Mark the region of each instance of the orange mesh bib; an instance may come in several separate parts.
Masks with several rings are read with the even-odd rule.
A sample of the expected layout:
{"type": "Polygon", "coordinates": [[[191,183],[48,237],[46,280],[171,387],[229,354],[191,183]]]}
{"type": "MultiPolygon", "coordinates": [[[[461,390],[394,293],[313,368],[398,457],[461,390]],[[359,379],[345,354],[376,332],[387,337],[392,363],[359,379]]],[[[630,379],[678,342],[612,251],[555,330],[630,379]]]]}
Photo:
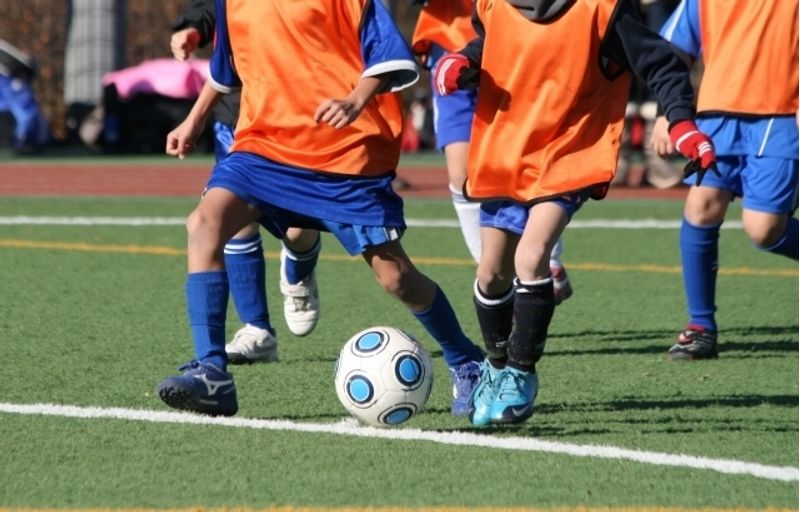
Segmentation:
{"type": "Polygon", "coordinates": [[[582,189],[593,185],[609,183],[615,173],[630,79],[629,72],[609,81],[600,68],[600,46],[617,2],[613,0],[579,0],[563,15],[552,22],[541,24],[530,22],[505,0],[476,0],[476,10],[486,29],[482,68],[470,148],[466,194],[476,199],[505,198],[525,203],[582,189]]]}

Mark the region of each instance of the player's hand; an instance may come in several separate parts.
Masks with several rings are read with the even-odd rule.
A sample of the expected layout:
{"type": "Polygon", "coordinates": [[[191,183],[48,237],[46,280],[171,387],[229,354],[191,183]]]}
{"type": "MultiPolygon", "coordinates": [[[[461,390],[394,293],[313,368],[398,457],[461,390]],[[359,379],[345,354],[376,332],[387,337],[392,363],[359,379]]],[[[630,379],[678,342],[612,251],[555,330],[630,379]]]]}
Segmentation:
{"type": "Polygon", "coordinates": [[[167,135],[166,144],[166,153],[171,156],[176,156],[180,159],[184,159],[194,148],[194,142],[202,131],[204,125],[194,122],[187,118],[179,126],[174,129],[167,135]]]}
{"type": "Polygon", "coordinates": [[[665,116],[660,116],[655,119],[649,143],[653,151],[660,157],[666,157],[672,154],[675,149],[669,134],[669,124],[665,116]]]}
{"type": "Polygon", "coordinates": [[[684,170],[684,179],[696,173],[696,186],[700,185],[705,174],[709,170],[720,176],[719,172],[716,166],[716,158],[712,141],[707,135],[700,131],[692,120],[682,120],[670,127],[669,132],[670,138],[676,150],[690,160],[684,170]]]}
{"type": "Polygon", "coordinates": [[[194,51],[198,48],[201,37],[199,32],[197,29],[189,27],[175,32],[172,35],[170,42],[170,47],[174,57],[179,60],[185,60],[189,58],[194,51]]]}
{"type": "Polygon", "coordinates": [[[343,128],[353,122],[360,114],[363,109],[363,104],[350,98],[342,100],[336,99],[330,99],[323,101],[317,109],[314,115],[315,122],[320,123],[325,123],[337,129],[343,128]]]}
{"type": "Polygon", "coordinates": [[[438,61],[432,72],[433,78],[433,86],[440,95],[447,95],[452,93],[459,89],[473,89],[477,86],[478,78],[478,70],[472,68],[469,60],[464,55],[457,53],[449,53],[442,56],[438,61]]]}
{"type": "Polygon", "coordinates": [[[684,167],[683,178],[685,179],[696,173],[696,180],[695,185],[700,186],[707,171],[712,171],[717,177],[721,177],[721,174],[718,169],[715,161],[712,161],[707,167],[703,167],[699,160],[688,161],[688,164],[684,167]]]}

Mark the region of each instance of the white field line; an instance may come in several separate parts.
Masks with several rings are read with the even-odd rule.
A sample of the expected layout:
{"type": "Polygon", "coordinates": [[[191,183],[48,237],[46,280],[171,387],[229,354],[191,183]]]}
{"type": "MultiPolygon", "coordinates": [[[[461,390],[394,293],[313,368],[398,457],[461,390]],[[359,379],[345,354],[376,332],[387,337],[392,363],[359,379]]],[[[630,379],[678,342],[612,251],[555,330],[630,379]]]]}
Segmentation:
{"type": "Polygon", "coordinates": [[[747,475],[774,481],[799,481],[798,468],[789,466],[772,466],[735,460],[705,458],[696,456],[634,450],[604,445],[584,445],[547,441],[521,437],[496,437],[492,435],[457,432],[426,431],[415,429],[381,429],[362,426],[349,418],[337,423],[327,424],[241,418],[208,417],[188,413],[117,408],[82,407],[51,404],[22,404],[0,403],[0,411],[11,414],[38,415],[79,418],[105,418],[145,422],[208,425],[278,431],[288,431],[410,441],[424,441],[442,444],[499,449],[551,453],[583,457],[632,461],[647,464],[709,470],[727,474],[747,475]]]}
{"type": "MultiPolygon", "coordinates": [[[[185,222],[185,217],[114,217],[100,216],[96,217],[82,216],[63,217],[55,216],[0,216],[0,225],[15,226],[129,226],[133,227],[148,226],[182,226],[185,222]]],[[[633,219],[587,219],[570,221],[568,229],[680,229],[681,220],[633,219]]],[[[406,218],[406,224],[411,227],[436,228],[460,228],[457,219],[430,219],[406,218]]],[[[741,229],[742,225],[740,221],[727,221],[722,225],[722,229],[741,229]]]]}

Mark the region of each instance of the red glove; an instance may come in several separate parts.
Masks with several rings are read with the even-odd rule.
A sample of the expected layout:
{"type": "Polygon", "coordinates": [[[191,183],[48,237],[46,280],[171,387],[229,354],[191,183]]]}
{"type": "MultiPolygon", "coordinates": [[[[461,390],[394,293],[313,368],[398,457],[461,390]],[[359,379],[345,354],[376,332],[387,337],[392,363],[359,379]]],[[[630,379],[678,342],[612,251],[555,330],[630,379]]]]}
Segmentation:
{"type": "Polygon", "coordinates": [[[697,128],[693,120],[682,120],[670,127],[669,134],[675,149],[690,160],[684,169],[684,178],[697,173],[696,186],[700,185],[706,172],[711,169],[717,176],[721,176],[716,166],[716,157],[711,139],[697,128]]]}
{"type": "Polygon", "coordinates": [[[457,53],[448,53],[440,58],[433,70],[433,86],[440,95],[447,95],[452,93],[459,89],[472,87],[477,84],[477,70],[472,69],[469,60],[464,55],[457,53]]]}

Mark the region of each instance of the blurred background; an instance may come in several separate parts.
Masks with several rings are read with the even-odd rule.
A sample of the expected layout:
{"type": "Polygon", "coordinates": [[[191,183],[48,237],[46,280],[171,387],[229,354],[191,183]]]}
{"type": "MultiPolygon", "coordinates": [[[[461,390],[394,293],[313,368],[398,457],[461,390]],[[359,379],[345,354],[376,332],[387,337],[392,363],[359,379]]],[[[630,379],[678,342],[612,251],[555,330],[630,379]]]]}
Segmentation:
{"type": "MultiPolygon", "coordinates": [[[[208,49],[199,52],[193,64],[173,60],[169,45],[172,26],[189,0],[136,1],[125,0],[0,0],[0,108],[0,152],[29,155],[45,152],[161,153],[166,133],[183,119],[205,77],[205,60],[209,55],[208,49]],[[140,76],[161,77],[155,81],[140,76]]],[[[646,142],[657,108],[646,88],[637,82],[632,89],[617,183],[632,186],[652,184],[664,188],[676,184],[675,162],[662,160],[648,150],[646,142]]],[[[403,149],[407,152],[431,151],[433,140],[428,71],[416,86],[404,92],[407,118],[403,149]]],[[[633,0],[652,29],[658,30],[679,0],[633,0]]],[[[419,8],[404,0],[383,0],[408,38],[413,31],[419,8]]],[[[200,149],[211,151],[210,136],[201,141],[200,149]]]]}
{"type": "MultiPolygon", "coordinates": [[[[0,0],[0,39],[18,50],[22,60],[26,60],[35,70],[33,90],[43,115],[50,125],[53,137],[58,141],[78,142],[78,130],[86,115],[103,100],[102,79],[106,73],[136,65],[152,59],[172,59],[169,44],[172,24],[188,4],[188,0],[135,1],[125,0],[0,0]]],[[[410,35],[416,18],[416,9],[396,0],[388,3],[405,33],[410,35]]],[[[8,73],[7,57],[0,59],[0,74],[8,73]]],[[[208,49],[198,52],[198,57],[209,57],[208,49]]],[[[0,50],[9,51],[8,47],[0,46],[0,50]]]]}

